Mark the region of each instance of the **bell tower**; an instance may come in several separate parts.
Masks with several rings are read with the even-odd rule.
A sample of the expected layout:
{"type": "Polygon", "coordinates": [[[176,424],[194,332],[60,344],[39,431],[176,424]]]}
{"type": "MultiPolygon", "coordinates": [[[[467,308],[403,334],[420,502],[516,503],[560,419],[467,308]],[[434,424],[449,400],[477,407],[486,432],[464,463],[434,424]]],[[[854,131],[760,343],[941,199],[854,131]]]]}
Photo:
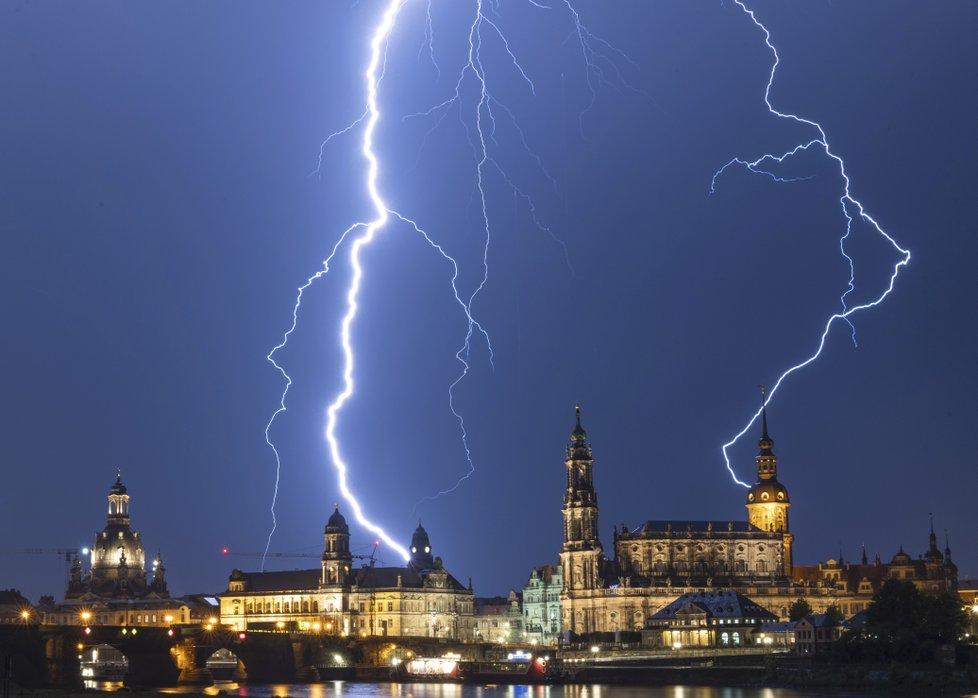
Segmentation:
{"type": "Polygon", "coordinates": [[[792,548],[793,536],[789,531],[788,510],[791,505],[786,487],[777,480],[777,459],[773,451],[774,443],[768,432],[764,387],[761,385],[762,405],[762,435],[758,442],[759,452],[756,457],[757,481],[748,490],[746,506],[748,511],[750,525],[766,532],[782,533],[784,551],[783,574],[790,577],[792,568],[792,548]]]}
{"type": "Polygon", "coordinates": [[[321,582],[324,586],[343,585],[352,566],[352,558],[349,548],[349,528],[343,516],[339,511],[339,505],[336,503],[334,512],[329,518],[324,531],[324,550],[322,558],[322,575],[321,582]]]}
{"type": "Polygon", "coordinates": [[[581,414],[580,405],[576,405],[576,425],[571,435],[571,442],[566,451],[565,465],[566,469],[566,487],[562,511],[564,523],[564,542],[560,553],[564,591],[569,592],[576,590],[594,589],[600,587],[600,566],[603,560],[603,551],[598,535],[598,508],[592,473],[593,459],[591,446],[587,442],[587,435],[581,424],[581,414]]]}

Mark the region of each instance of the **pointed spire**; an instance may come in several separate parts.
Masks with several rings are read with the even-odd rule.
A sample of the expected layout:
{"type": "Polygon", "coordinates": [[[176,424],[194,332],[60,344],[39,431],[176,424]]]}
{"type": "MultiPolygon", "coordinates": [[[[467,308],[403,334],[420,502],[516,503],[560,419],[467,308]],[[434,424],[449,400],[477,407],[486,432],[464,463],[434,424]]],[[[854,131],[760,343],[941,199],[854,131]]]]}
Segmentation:
{"type": "Polygon", "coordinates": [[[934,529],[933,518],[933,514],[929,512],[930,521],[929,552],[938,552],[937,542],[937,538],[934,529]]]}
{"type": "Polygon", "coordinates": [[[760,450],[759,455],[774,457],[772,449],[774,444],[768,433],[768,429],[766,407],[766,389],[764,384],[759,384],[761,395],[762,434],[758,444],[760,450]]]}
{"type": "Polygon", "coordinates": [[[766,409],[766,404],[765,393],[766,391],[764,383],[760,384],[762,408],[762,440],[770,440],[768,433],[766,409]]]}
{"type": "Polygon", "coordinates": [[[586,439],[586,432],[581,424],[581,410],[580,403],[577,403],[575,407],[576,425],[572,433],[571,438],[572,442],[576,444],[583,444],[586,439]]]}
{"type": "Polygon", "coordinates": [[[951,558],[951,551],[949,543],[948,531],[949,530],[945,529],[945,557],[948,562],[951,558]]]}
{"type": "Polygon", "coordinates": [[[868,564],[868,560],[867,555],[865,544],[863,544],[862,547],[862,554],[861,563],[862,565],[866,565],[868,564]]]}

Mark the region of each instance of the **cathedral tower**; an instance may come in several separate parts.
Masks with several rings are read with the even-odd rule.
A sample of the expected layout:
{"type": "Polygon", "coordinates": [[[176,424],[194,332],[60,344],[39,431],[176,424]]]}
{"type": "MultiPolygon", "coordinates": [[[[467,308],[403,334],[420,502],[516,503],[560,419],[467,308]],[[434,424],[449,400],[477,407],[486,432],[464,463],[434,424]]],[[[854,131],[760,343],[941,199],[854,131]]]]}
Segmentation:
{"type": "Polygon", "coordinates": [[[333,513],[328,520],[324,532],[324,552],[322,558],[322,585],[344,585],[352,564],[352,558],[349,548],[349,528],[337,505],[333,513]]]}
{"type": "Polygon", "coordinates": [[[571,435],[571,442],[566,451],[566,487],[562,512],[564,521],[564,541],[560,556],[561,560],[563,585],[565,592],[601,587],[600,568],[603,561],[603,551],[598,535],[598,508],[592,473],[593,460],[591,447],[587,442],[587,435],[580,422],[580,405],[576,406],[576,426],[571,435]]]}
{"type": "Polygon", "coordinates": [[[781,573],[790,577],[792,566],[791,545],[794,537],[789,533],[788,510],[790,503],[786,487],[777,480],[777,459],[773,451],[774,442],[768,434],[766,404],[762,408],[762,433],[759,443],[759,452],[756,457],[757,481],[748,491],[746,505],[751,525],[763,531],[782,533],[784,542],[784,558],[781,573]]]}

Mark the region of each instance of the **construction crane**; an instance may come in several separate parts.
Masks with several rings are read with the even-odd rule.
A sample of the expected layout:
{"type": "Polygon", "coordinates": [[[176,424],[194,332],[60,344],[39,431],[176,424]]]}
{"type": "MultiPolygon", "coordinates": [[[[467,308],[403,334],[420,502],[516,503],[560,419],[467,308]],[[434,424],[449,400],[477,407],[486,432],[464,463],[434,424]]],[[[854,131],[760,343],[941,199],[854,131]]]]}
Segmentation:
{"type": "MultiPolygon", "coordinates": [[[[318,553],[284,552],[243,552],[233,551],[227,547],[221,548],[221,554],[225,556],[260,557],[266,558],[270,557],[279,558],[295,558],[318,559],[322,559],[322,554],[318,553]]],[[[371,568],[375,566],[379,541],[375,541],[372,549],[370,555],[351,555],[352,559],[364,560],[368,561],[371,568]]]]}
{"type": "Polygon", "coordinates": [[[23,548],[16,551],[17,554],[32,555],[53,555],[64,556],[65,572],[65,582],[67,583],[70,577],[70,571],[73,558],[90,552],[88,548],[23,548]]]}

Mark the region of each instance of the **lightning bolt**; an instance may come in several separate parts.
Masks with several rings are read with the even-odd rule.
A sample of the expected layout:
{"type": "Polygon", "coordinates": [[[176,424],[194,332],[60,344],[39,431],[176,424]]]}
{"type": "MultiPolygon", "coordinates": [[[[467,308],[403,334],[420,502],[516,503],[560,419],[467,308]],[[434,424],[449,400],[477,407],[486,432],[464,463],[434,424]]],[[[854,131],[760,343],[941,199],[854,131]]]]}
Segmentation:
{"type": "MultiPolygon", "coordinates": [[[[357,521],[407,559],[407,552],[366,516],[363,508],[350,489],[347,476],[349,468],[342,454],[336,431],[340,413],[354,393],[355,354],[351,340],[351,329],[358,313],[358,297],[364,273],[360,260],[361,249],[371,244],[392,219],[409,227],[452,266],[451,286],[455,299],[467,320],[467,331],[455,356],[461,370],[448,389],[448,405],[458,424],[468,468],[454,485],[419,501],[415,506],[454,491],[476,471],[464,419],[456,404],[456,390],[469,372],[473,339],[479,337],[485,342],[491,367],[493,363],[493,347],[488,331],[473,316],[472,308],[488,282],[492,228],[486,192],[486,176],[494,171],[512,191],[515,199],[523,203],[534,226],[561,246],[568,269],[573,272],[566,244],[539,217],[533,200],[490,153],[490,144],[498,146],[496,114],[505,113],[525,152],[557,191],[557,184],[529,144],[513,112],[492,95],[482,55],[484,42],[497,40],[512,70],[535,97],[537,87],[518,59],[500,25],[484,11],[486,7],[498,16],[499,0],[475,0],[473,18],[467,29],[468,51],[450,97],[426,111],[403,118],[438,116],[423,140],[420,148],[456,106],[473,152],[474,168],[473,190],[477,197],[482,235],[481,278],[466,296],[458,288],[459,266],[454,258],[412,219],[390,208],[377,187],[380,163],[373,140],[381,115],[377,96],[386,70],[389,41],[400,13],[409,0],[388,0],[370,39],[370,56],[364,75],[367,102],[359,117],[321,142],[315,176],[322,171],[326,150],[332,141],[362,128],[361,152],[367,164],[365,187],[374,212],[371,220],[356,222],[344,231],[319,270],[298,289],[289,328],[266,358],[286,381],[279,403],[265,427],[265,438],[275,457],[275,483],[271,506],[272,526],[265,548],[266,557],[277,527],[276,508],[282,462],[270,433],[277,417],[286,410],[286,399],[293,380],[274,357],[286,344],[296,328],[304,292],[327,273],[342,248],[348,247],[348,260],[352,273],[346,293],[346,310],[340,323],[340,341],[343,358],[343,387],[326,409],[325,436],[344,500],[353,512],[357,521]],[[475,80],[476,97],[466,120],[463,116],[462,90],[467,80],[475,80]]],[[[572,18],[575,35],[581,48],[590,100],[581,117],[595,104],[599,82],[630,89],[614,59],[629,59],[611,44],[590,32],[569,0],[561,0],[572,18]]],[[[443,73],[435,57],[432,0],[425,1],[424,35],[417,60],[427,53],[438,77],[443,73]]],[[[525,1],[541,11],[553,8],[536,0],[525,1]]]]}
{"type": "Polygon", "coordinates": [[[851,316],[881,304],[892,291],[901,269],[909,263],[911,255],[895,241],[850,193],[850,181],[842,158],[831,150],[825,131],[819,123],[794,114],[781,112],[771,105],[770,92],[780,60],[769,31],[757,18],[753,10],[749,9],[742,0],[734,1],[764,35],[766,45],[774,56],[765,91],[764,100],[769,112],[777,117],[813,128],[818,134],[809,141],[779,155],[766,154],[754,159],[734,158],[717,171],[711,183],[711,193],[715,191],[717,179],[728,167],[739,166],[751,172],[772,178],[775,182],[789,182],[807,178],[782,178],[770,170],[769,166],[782,163],[800,153],[813,148],[821,149],[825,155],[837,164],[843,185],[839,200],[842,214],[846,221],[845,230],[839,241],[840,251],[848,264],[850,273],[847,287],[840,299],[842,310],[831,315],[827,320],[814,352],[802,361],[785,370],[777,380],[747,424],[729,441],[722,446],[722,454],[727,468],[735,483],[745,487],[751,486],[738,479],[731,465],[728,451],[755,423],[768,403],[772,400],[786,378],[812,363],[820,356],[832,326],[838,321],[849,324],[852,340],[856,344],[855,329],[851,321],[851,316]],[[846,252],[845,243],[852,231],[854,216],[868,224],[898,252],[901,258],[894,266],[887,287],[876,298],[868,302],[852,306],[847,305],[847,296],[855,289],[855,267],[851,256],[846,252]]]}

